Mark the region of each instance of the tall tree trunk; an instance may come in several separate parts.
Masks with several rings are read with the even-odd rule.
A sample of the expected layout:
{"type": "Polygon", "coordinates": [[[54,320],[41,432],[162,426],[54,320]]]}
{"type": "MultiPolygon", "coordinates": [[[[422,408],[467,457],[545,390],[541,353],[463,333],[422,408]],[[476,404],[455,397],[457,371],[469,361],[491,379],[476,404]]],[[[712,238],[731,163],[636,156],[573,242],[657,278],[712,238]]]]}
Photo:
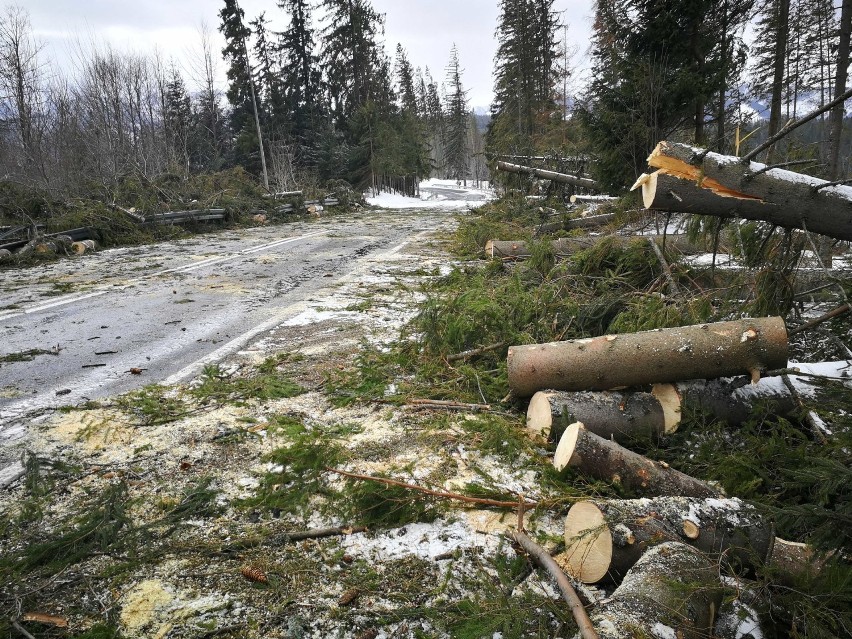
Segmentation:
{"type": "MultiPolygon", "coordinates": [[[[778,0],[776,16],[776,36],[770,117],[768,135],[770,137],[777,133],[780,127],[783,88],[786,57],[786,48],[788,37],[790,0],[778,0]]],[[[773,148],[770,147],[767,161],[771,163],[771,159],[773,155],[773,148]]]]}
{"type": "MultiPolygon", "coordinates": [[[[846,89],[850,49],[850,34],[852,34],[852,0],[843,0],[840,23],[840,34],[839,38],[834,91],[833,95],[838,96],[844,93],[846,89]]],[[[839,104],[831,112],[829,117],[830,133],[829,180],[836,180],[840,178],[841,169],[840,154],[840,146],[845,108],[845,104],[839,104]]]]}

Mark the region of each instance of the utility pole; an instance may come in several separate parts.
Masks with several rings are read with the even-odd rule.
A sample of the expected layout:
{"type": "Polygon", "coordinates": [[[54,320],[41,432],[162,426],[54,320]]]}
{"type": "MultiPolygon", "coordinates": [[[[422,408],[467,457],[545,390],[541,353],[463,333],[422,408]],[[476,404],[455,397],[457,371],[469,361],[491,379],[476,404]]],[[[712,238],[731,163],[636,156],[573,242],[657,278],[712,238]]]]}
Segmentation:
{"type": "MultiPolygon", "coordinates": [[[[252,76],[252,72],[245,35],[242,38],[246,63],[248,79],[250,90],[258,140],[263,176],[264,186],[269,192],[269,182],[261,131],[258,108],[254,85],[252,76]]],[[[239,5],[235,2],[238,13],[240,12],[239,5]]]]}

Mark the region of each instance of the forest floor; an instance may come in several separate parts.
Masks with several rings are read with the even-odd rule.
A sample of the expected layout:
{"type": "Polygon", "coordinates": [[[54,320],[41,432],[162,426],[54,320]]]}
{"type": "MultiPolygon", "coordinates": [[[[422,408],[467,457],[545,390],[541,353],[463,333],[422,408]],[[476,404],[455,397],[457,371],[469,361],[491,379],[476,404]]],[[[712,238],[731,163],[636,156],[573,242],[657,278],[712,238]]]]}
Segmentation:
{"type": "MultiPolygon", "coordinates": [[[[371,262],[367,270],[311,305],[288,325],[204,371],[187,385],[145,387],[127,394],[66,409],[34,421],[22,480],[0,494],[0,607],[0,634],[16,637],[13,621],[38,637],[210,637],[471,638],[572,637],[577,628],[550,581],[513,547],[504,534],[518,523],[515,508],[483,509],[396,486],[342,476],[333,470],[395,479],[443,491],[513,501],[520,495],[542,504],[524,515],[528,530],[547,549],[559,550],[567,508],[580,497],[618,495],[618,489],[579,477],[567,483],[554,472],[548,452],[524,434],[523,406],[500,403],[505,391],[505,352],[451,363],[448,354],[517,337],[518,325],[529,338],[540,338],[507,300],[507,289],[529,313],[545,315],[541,300],[524,297],[512,282],[521,273],[493,263],[462,261],[460,246],[483,221],[462,216],[462,230],[446,229],[371,262]],[[490,410],[449,410],[409,403],[416,398],[487,404],[490,410]]],[[[707,431],[685,435],[657,454],[670,461],[689,453],[696,465],[707,464],[707,447],[731,433],[725,427],[697,419],[707,431]]],[[[820,358],[820,340],[798,354],[820,358]]],[[[550,315],[532,321],[562,332],[550,315]]],[[[590,586],[583,595],[594,601],[607,593],[590,586]]],[[[843,600],[821,606],[836,618],[843,600]]],[[[768,437],[765,414],[753,438],[768,437]]],[[[601,321],[598,313],[575,321],[601,321]]]]}

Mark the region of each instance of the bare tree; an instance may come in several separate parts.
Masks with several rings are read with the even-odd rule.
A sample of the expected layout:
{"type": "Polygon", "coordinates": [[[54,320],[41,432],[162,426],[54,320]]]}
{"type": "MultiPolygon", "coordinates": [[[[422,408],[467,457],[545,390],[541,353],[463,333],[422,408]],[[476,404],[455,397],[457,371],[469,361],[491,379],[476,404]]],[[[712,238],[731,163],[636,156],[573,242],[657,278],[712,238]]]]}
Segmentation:
{"type": "Polygon", "coordinates": [[[43,46],[36,41],[33,35],[28,13],[21,7],[11,4],[0,15],[0,104],[3,111],[9,115],[17,136],[22,158],[29,169],[37,167],[40,173],[44,173],[39,152],[44,112],[44,86],[43,67],[38,59],[43,46]]]}

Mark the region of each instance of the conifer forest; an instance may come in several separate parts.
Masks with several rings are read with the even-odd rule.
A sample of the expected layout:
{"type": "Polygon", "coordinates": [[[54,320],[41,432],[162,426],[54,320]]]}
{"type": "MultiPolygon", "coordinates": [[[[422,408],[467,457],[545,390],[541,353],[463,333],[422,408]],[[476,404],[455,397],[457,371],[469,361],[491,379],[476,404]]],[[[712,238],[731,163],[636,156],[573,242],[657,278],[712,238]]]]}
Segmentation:
{"type": "MultiPolygon", "coordinates": [[[[179,7],[199,20],[181,55],[124,46],[114,38],[64,33],[65,50],[50,44],[58,33],[43,11],[68,12],[60,1],[0,2],[0,639],[326,639],[849,639],[852,626],[852,0],[243,0],[188,0],[179,7]],[[493,48],[476,51],[484,31],[493,48]]],[[[82,5],[73,11],[100,24],[96,11],[144,23],[140,7],[82,5]]]]}

